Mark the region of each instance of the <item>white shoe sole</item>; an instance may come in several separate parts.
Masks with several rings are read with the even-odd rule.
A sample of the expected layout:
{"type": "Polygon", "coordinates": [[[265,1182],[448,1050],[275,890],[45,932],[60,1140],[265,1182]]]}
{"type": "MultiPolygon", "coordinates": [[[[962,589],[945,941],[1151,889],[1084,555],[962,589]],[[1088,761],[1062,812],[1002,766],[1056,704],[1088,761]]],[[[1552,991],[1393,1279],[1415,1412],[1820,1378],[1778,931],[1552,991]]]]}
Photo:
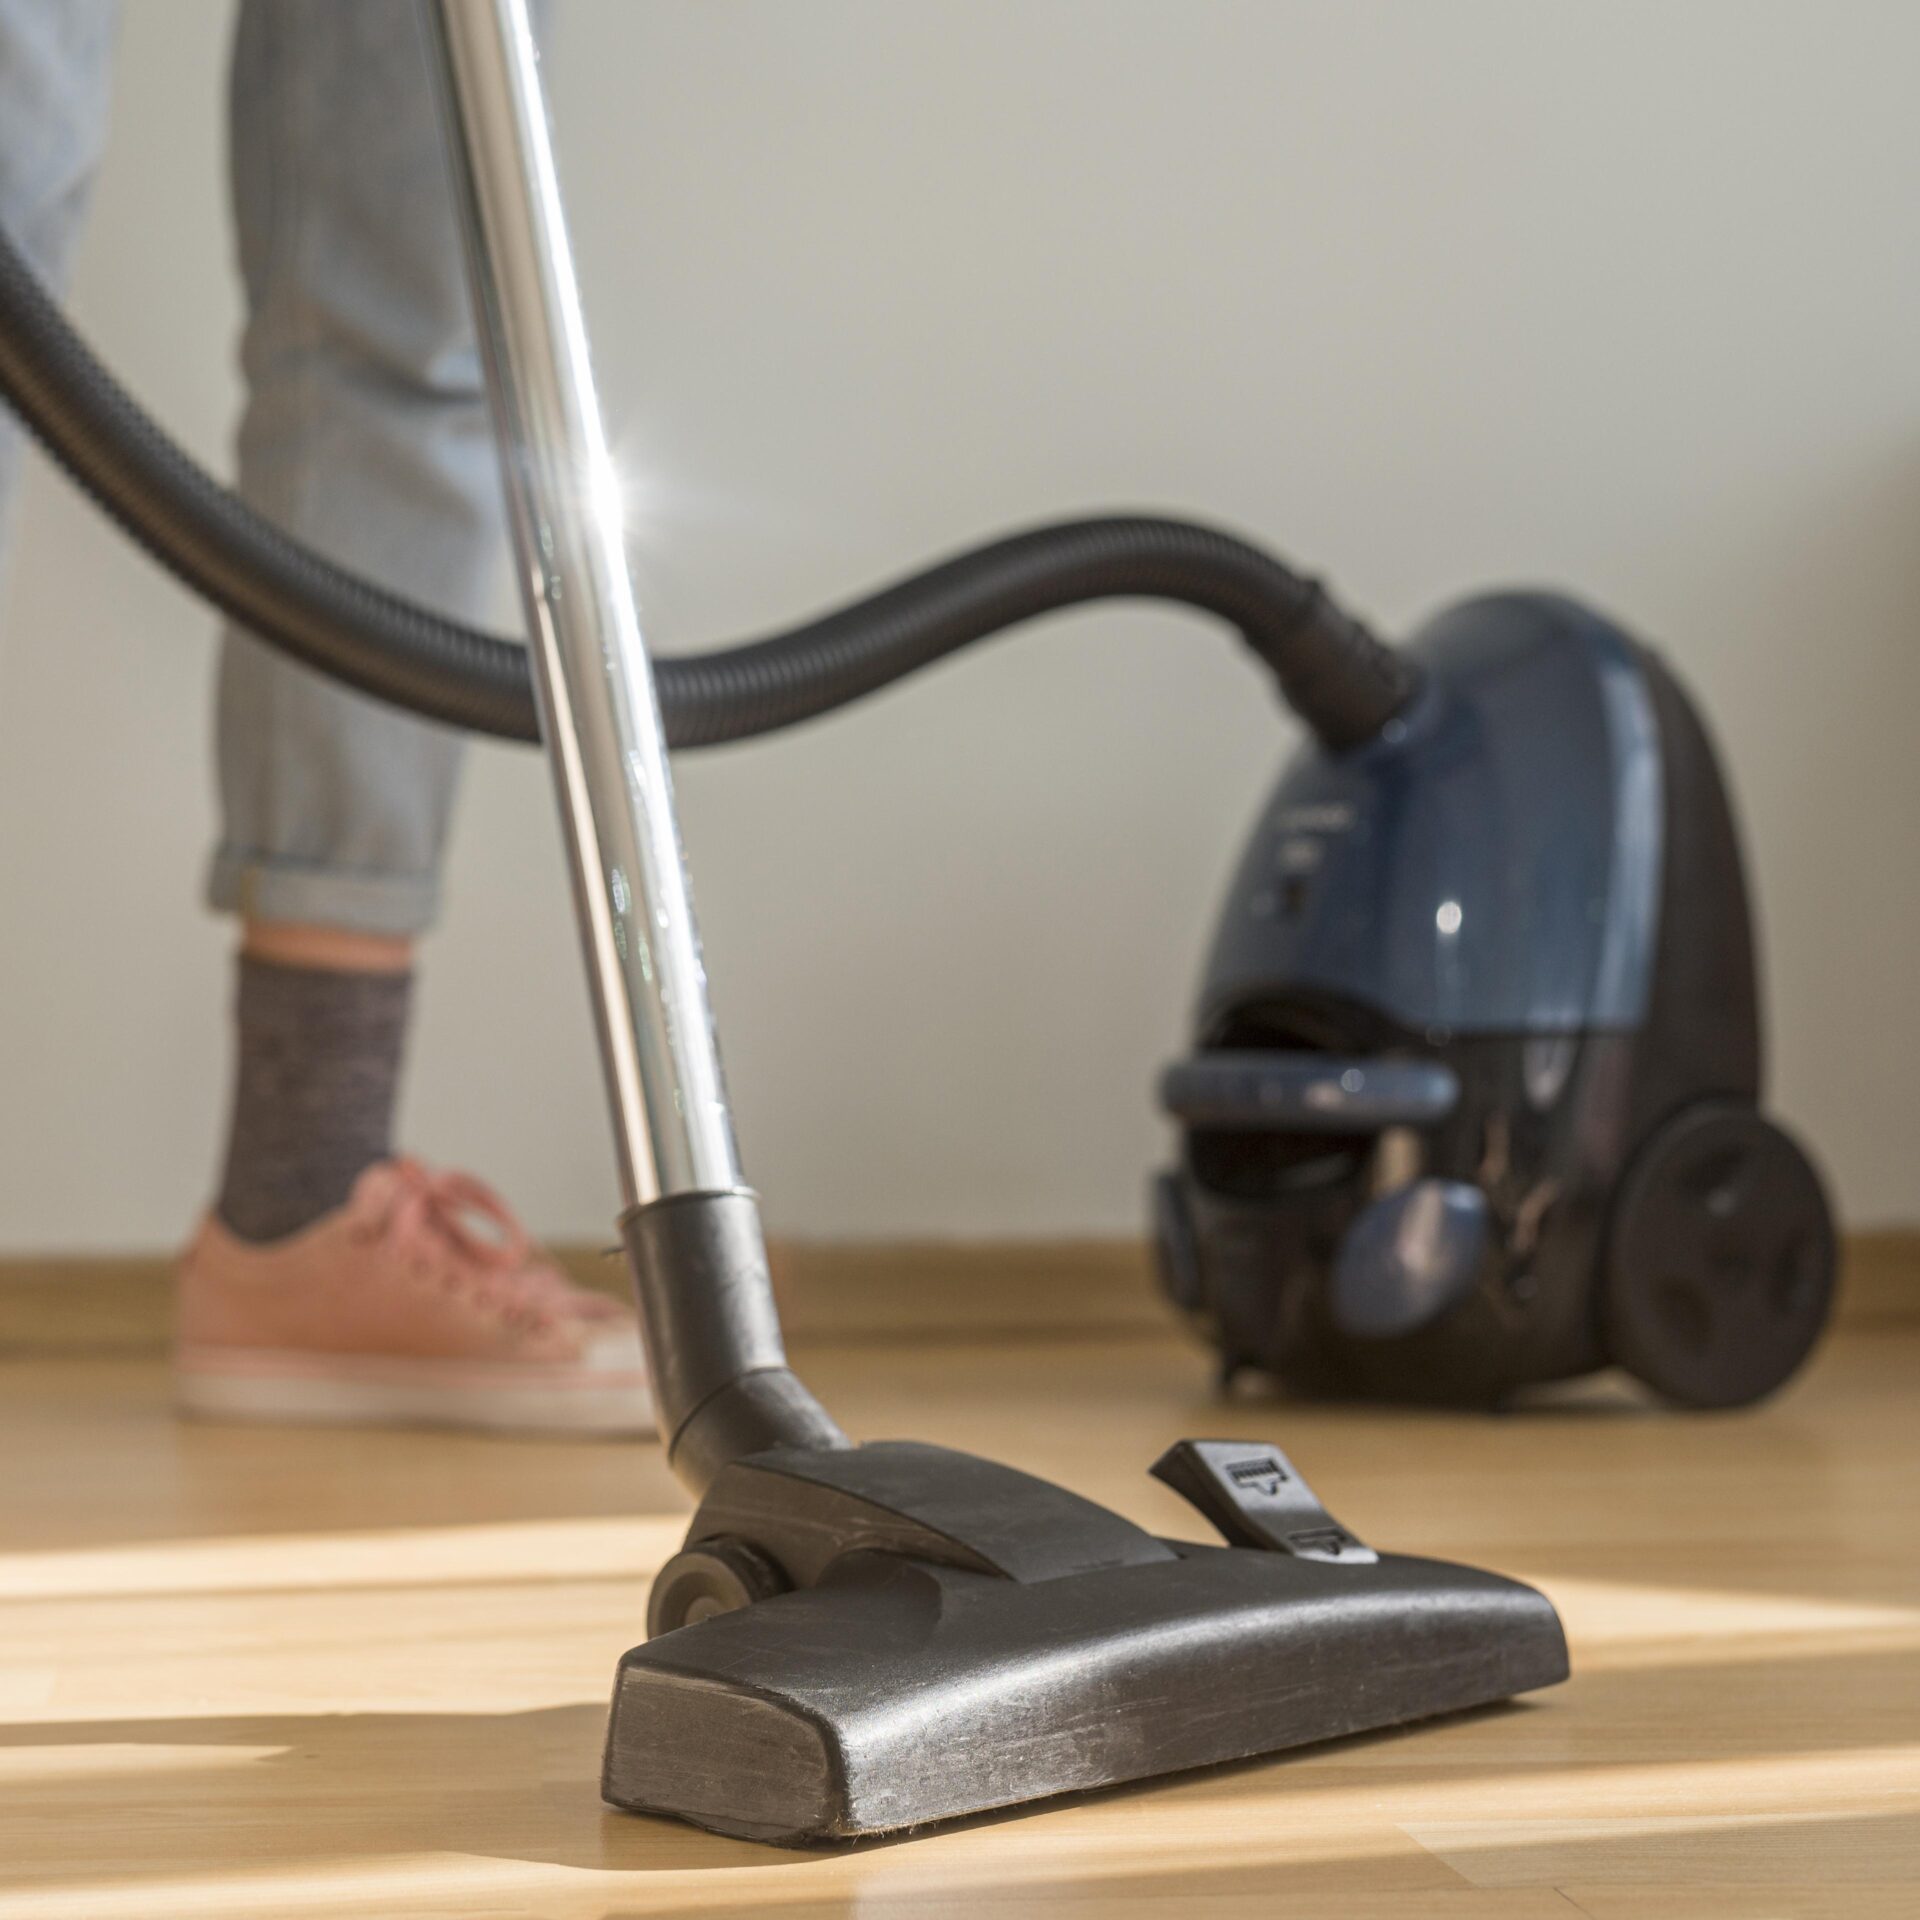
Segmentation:
{"type": "Polygon", "coordinates": [[[657,1432],[648,1381],[642,1372],[585,1366],[560,1367],[229,1348],[199,1348],[176,1355],[174,1396],[181,1411],[199,1418],[299,1425],[432,1427],[498,1433],[651,1437],[657,1432]]]}

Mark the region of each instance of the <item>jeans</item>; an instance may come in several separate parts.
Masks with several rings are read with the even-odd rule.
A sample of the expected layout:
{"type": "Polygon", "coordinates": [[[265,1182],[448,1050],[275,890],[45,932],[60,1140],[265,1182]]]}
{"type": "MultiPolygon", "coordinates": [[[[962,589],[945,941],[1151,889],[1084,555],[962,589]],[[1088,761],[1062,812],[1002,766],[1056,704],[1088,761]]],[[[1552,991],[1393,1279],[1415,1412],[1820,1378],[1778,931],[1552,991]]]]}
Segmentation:
{"type": "MultiPolygon", "coordinates": [[[[248,395],[238,437],[238,491],[292,535],[391,588],[475,623],[497,622],[508,584],[508,548],[498,469],[425,48],[413,0],[243,0],[234,37],[229,92],[231,198],[247,311],[241,354],[248,395]]],[[[208,899],[219,910],[390,935],[416,935],[432,923],[462,737],[343,688],[231,629],[222,636],[216,739],[222,832],[211,862],[208,899]]],[[[0,0],[0,218],[51,282],[61,283],[103,141],[118,0],[0,0]]],[[[0,419],[0,525],[18,468],[18,430],[0,419]]]]}

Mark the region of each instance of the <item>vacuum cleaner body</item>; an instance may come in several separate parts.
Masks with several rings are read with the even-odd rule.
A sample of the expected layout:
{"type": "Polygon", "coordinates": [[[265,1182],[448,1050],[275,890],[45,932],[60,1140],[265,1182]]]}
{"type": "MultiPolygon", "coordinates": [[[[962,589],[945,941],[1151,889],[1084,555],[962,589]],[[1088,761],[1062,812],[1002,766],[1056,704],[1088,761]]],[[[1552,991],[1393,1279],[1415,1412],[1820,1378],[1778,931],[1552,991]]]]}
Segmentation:
{"type": "Polygon", "coordinates": [[[1818,1178],[1796,1145],[1757,1112],[1763,1066],[1749,901],[1727,792],[1693,704],[1661,661],[1595,612],[1550,594],[1504,592],[1444,612],[1410,644],[1422,691],[1376,739],[1348,752],[1309,746],[1285,769],[1239,866],[1205,973],[1195,1053],[1164,1075],[1162,1101],[1183,1128],[1180,1165],[1156,1183],[1156,1221],[1165,1289],[1216,1341],[1229,1370],[1252,1364],[1307,1392],[1491,1403],[1521,1387],[1621,1362],[1670,1399],[1699,1406],[1750,1401],[1781,1383],[1817,1337],[1830,1301],[1835,1244],[1818,1178]]]}

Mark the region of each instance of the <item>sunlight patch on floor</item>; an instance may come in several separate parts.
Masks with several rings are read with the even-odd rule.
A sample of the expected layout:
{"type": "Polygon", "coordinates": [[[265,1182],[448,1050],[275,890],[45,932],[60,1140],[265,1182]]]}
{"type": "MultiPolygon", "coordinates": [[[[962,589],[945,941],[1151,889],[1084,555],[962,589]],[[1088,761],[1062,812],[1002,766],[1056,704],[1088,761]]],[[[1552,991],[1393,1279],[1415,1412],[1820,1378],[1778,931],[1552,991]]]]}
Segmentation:
{"type": "Polygon", "coordinates": [[[686,1526],[681,1515],[538,1520],[454,1526],[420,1526],[362,1531],[296,1532],[150,1541],[121,1545],[0,1554],[0,1601],[231,1594],[251,1592],[626,1577],[649,1578],[677,1548],[686,1526]]]}
{"type": "Polygon", "coordinates": [[[1920,1604],[1839,1600],[1811,1596],[1573,1577],[1534,1577],[1560,1612],[1577,1657],[1600,1655],[1609,1670],[1669,1663],[1681,1647],[1688,1664],[1733,1663],[1754,1659],[1758,1643],[1797,1636],[1838,1636],[1850,1652],[1920,1647],[1920,1604]]]}

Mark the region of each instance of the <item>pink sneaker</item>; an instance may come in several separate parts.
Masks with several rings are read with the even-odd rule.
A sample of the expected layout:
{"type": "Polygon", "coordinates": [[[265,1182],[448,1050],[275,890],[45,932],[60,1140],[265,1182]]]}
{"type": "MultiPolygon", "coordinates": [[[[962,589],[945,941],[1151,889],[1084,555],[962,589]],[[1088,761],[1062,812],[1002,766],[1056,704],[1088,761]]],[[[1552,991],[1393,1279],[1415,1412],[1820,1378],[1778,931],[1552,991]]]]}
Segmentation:
{"type": "Polygon", "coordinates": [[[179,1273],[175,1360],[178,1404],[193,1415],[270,1421],[449,1426],[497,1431],[651,1434],[655,1420],[635,1316],[622,1305],[576,1286],[533,1248],[503,1201],[479,1181],[402,1158],[376,1164],[361,1175],[345,1205],[290,1238],[261,1247],[239,1240],[209,1214],[183,1258],[179,1273]]]}

